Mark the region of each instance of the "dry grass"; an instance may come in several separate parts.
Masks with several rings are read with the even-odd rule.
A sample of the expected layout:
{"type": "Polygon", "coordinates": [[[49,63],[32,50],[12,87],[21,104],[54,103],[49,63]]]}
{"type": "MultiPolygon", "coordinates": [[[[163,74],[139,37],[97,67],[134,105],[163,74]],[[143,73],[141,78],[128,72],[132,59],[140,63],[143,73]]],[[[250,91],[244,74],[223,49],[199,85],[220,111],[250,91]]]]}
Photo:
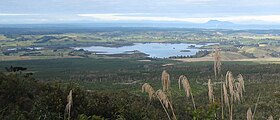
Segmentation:
{"type": "Polygon", "coordinates": [[[237,78],[237,79],[240,84],[243,91],[245,92],[245,88],[243,76],[240,74],[239,74],[237,78]]]}
{"type": "Polygon", "coordinates": [[[181,83],[185,91],[187,97],[190,97],[191,88],[188,80],[186,76],[182,75],[179,77],[178,83],[179,85],[179,89],[181,89],[180,85],[181,87],[181,83]]]}
{"type": "Polygon", "coordinates": [[[237,104],[241,103],[241,102],[243,98],[243,91],[245,91],[244,81],[242,76],[243,75],[239,74],[236,82],[231,71],[228,71],[226,75],[225,83],[223,83],[224,99],[225,105],[226,103],[229,109],[228,111],[229,111],[230,120],[232,120],[233,112],[234,111],[233,109],[234,103],[238,103],[237,104]],[[227,96],[230,96],[230,99],[228,100],[227,101],[227,96]],[[229,90],[229,95],[227,92],[227,87],[229,90]]]}
{"type": "Polygon", "coordinates": [[[185,91],[186,95],[188,98],[191,97],[194,109],[195,111],[196,109],[195,101],[193,95],[191,91],[191,87],[189,82],[186,76],[182,75],[179,77],[178,83],[179,85],[179,90],[181,88],[180,85],[181,87],[181,83],[185,91]]]}
{"type": "Polygon", "coordinates": [[[214,52],[215,51],[213,56],[214,58],[214,72],[216,79],[218,74],[219,75],[221,71],[221,57],[220,50],[219,46],[217,46],[214,48],[214,52]]]}
{"type": "Polygon", "coordinates": [[[255,103],[255,107],[253,112],[252,119],[254,118],[257,108],[260,98],[260,92],[257,99],[257,102],[255,103]]]}
{"type": "MultiPolygon", "coordinates": [[[[70,120],[71,116],[71,108],[73,105],[73,99],[72,94],[72,90],[70,90],[69,95],[67,97],[67,102],[68,102],[65,109],[65,115],[66,115],[67,112],[68,115],[68,120],[70,120]]],[[[66,117],[66,116],[65,116],[65,117],[66,117]]]]}
{"type": "MultiPolygon", "coordinates": [[[[176,115],[175,115],[173,107],[168,97],[164,91],[160,89],[155,92],[153,88],[150,84],[146,83],[145,82],[142,86],[142,92],[147,92],[149,94],[149,98],[151,102],[152,98],[157,97],[160,102],[169,120],[171,120],[171,118],[169,114],[167,109],[170,108],[171,111],[173,115],[173,119],[177,120],[176,115]]],[[[164,74],[166,74],[165,72],[164,74]]],[[[165,85],[164,83],[163,85],[165,85]]]]}
{"type": "Polygon", "coordinates": [[[211,79],[209,79],[208,82],[208,92],[209,102],[211,103],[212,102],[213,104],[214,100],[214,96],[213,85],[211,82],[211,79]]]}
{"type": "Polygon", "coordinates": [[[229,89],[230,96],[230,100],[232,101],[234,96],[234,79],[231,71],[228,71],[226,75],[226,85],[229,89]]]}
{"type": "MultiPolygon", "coordinates": [[[[231,71],[228,71],[225,78],[225,81],[223,81],[221,76],[221,103],[223,108],[224,104],[227,109],[222,109],[222,119],[226,119],[233,120],[233,113],[235,104],[239,104],[242,103],[243,95],[244,97],[243,92],[245,92],[244,78],[240,73],[236,78],[238,79],[235,79],[231,71]],[[227,118],[223,116],[224,111],[228,112],[227,118]]],[[[176,119],[176,116],[173,109],[172,104],[167,93],[169,93],[170,87],[170,78],[169,74],[165,71],[163,71],[162,74],[162,85],[164,90],[159,90],[155,93],[151,86],[149,84],[145,83],[142,87],[142,92],[146,92],[149,93],[150,101],[153,96],[153,95],[157,97],[162,105],[169,119],[171,119],[168,113],[167,109],[171,108],[170,109],[173,115],[173,118],[176,119]]],[[[191,86],[186,76],[182,75],[179,78],[178,82],[180,90],[182,85],[187,98],[191,97],[193,103],[194,109],[195,112],[196,108],[193,95],[191,90],[191,86]]],[[[211,79],[209,79],[208,82],[208,91],[209,103],[213,103],[215,99],[214,96],[214,90],[213,85],[211,79]]],[[[253,120],[255,112],[256,112],[257,104],[256,105],[253,114],[251,109],[250,107],[247,111],[247,120],[253,120]]],[[[270,115],[269,120],[274,119],[270,115]]],[[[257,103],[258,103],[260,96],[259,94],[257,103]]],[[[215,116],[217,115],[215,112],[215,116]]]]}
{"type": "Polygon", "coordinates": [[[169,91],[170,85],[170,76],[167,72],[167,71],[164,70],[162,73],[162,82],[163,90],[164,92],[169,91]]]}
{"type": "Polygon", "coordinates": [[[150,102],[154,96],[155,97],[156,96],[160,102],[166,114],[169,119],[170,120],[171,120],[171,118],[167,110],[167,109],[170,105],[170,103],[167,96],[165,94],[162,90],[158,90],[155,92],[153,88],[150,84],[146,83],[145,82],[142,86],[142,92],[147,92],[149,96],[149,97],[150,102]]]}
{"type": "MultiPolygon", "coordinates": [[[[224,112],[221,113],[228,112],[227,118],[224,118],[222,114],[222,118],[223,119],[227,119],[232,120],[233,118],[233,113],[235,104],[239,104],[242,103],[243,95],[244,97],[243,92],[245,92],[245,88],[243,76],[240,73],[237,77],[237,79],[235,79],[231,71],[228,71],[226,75],[225,82],[221,81],[222,100],[221,103],[223,105],[229,109],[221,110],[224,112]]],[[[160,89],[155,92],[153,88],[147,83],[146,83],[142,85],[142,92],[146,92],[149,94],[150,100],[154,97],[157,97],[161,104],[169,119],[171,120],[171,114],[168,113],[172,113],[172,119],[176,119],[176,117],[172,104],[168,95],[168,91],[163,91],[163,90],[160,89]]],[[[181,84],[183,88],[187,98],[191,97],[192,101],[193,101],[194,111],[196,111],[196,109],[193,95],[191,90],[191,86],[186,76],[182,75],[179,78],[178,82],[179,86],[179,89],[181,89],[181,84]]],[[[166,90],[169,90],[170,88],[169,74],[165,71],[163,71],[162,76],[162,82],[163,88],[166,88],[166,90]]],[[[209,79],[208,82],[208,95],[210,103],[213,103],[215,99],[214,96],[213,85],[211,79],[209,79]]],[[[259,94],[258,99],[258,100],[255,106],[253,113],[250,107],[247,111],[247,120],[252,120],[254,119],[254,115],[256,111],[258,101],[259,101],[260,96],[259,94]]],[[[271,117],[270,115],[269,120],[271,120],[272,116],[271,117]]],[[[216,112],[215,115],[217,115],[216,112]]]]}
{"type": "Polygon", "coordinates": [[[227,84],[223,83],[223,97],[224,103],[228,108],[229,106],[229,100],[227,90],[226,85],[227,84]]]}
{"type": "Polygon", "coordinates": [[[236,82],[238,83],[235,83],[235,88],[236,88],[234,96],[235,101],[239,103],[241,103],[241,98],[242,100],[243,96],[242,86],[240,82],[236,82]]]}
{"type": "Polygon", "coordinates": [[[238,86],[237,89],[240,94],[241,100],[242,101],[243,96],[243,92],[245,92],[245,85],[243,77],[240,73],[237,78],[238,82],[238,86]]]}
{"type": "Polygon", "coordinates": [[[145,82],[142,86],[142,92],[147,92],[149,96],[149,98],[151,101],[154,96],[155,92],[153,88],[150,84],[146,83],[145,82]]]}
{"type": "Polygon", "coordinates": [[[170,108],[171,111],[173,115],[173,119],[176,120],[177,120],[173,107],[170,101],[165,93],[165,92],[160,89],[156,91],[156,95],[158,98],[161,104],[162,104],[165,111],[169,119],[171,120],[170,115],[168,113],[166,108],[170,108]]]}
{"type": "Polygon", "coordinates": [[[156,94],[160,101],[164,104],[166,108],[170,108],[168,107],[171,105],[169,100],[166,94],[160,89],[156,91],[156,94]]]}
{"type": "Polygon", "coordinates": [[[250,107],[247,111],[247,120],[253,120],[251,108],[250,107]]]}
{"type": "Polygon", "coordinates": [[[238,91],[235,91],[234,94],[234,101],[238,103],[241,103],[241,99],[240,94],[238,91]]]}
{"type": "Polygon", "coordinates": [[[273,116],[271,115],[270,115],[267,120],[273,120],[273,116]]]}

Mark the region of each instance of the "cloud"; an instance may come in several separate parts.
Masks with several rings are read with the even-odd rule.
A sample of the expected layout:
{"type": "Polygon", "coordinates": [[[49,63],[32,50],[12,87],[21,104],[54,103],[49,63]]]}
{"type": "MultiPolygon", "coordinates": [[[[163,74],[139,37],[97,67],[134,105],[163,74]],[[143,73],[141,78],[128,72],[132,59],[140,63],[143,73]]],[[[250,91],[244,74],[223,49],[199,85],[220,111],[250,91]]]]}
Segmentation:
{"type": "Polygon", "coordinates": [[[253,21],[263,21],[271,23],[280,23],[279,15],[280,11],[279,7],[280,5],[280,0],[267,0],[263,1],[249,0],[40,0],[9,0],[0,3],[0,21],[4,19],[8,21],[11,20],[19,23],[23,22],[23,19],[31,19],[43,21],[39,19],[45,19],[46,22],[50,21],[53,22],[60,21],[58,22],[79,21],[79,20],[92,21],[104,20],[111,21],[170,21],[203,23],[213,19],[238,23],[250,23],[253,21]]]}
{"type": "Polygon", "coordinates": [[[231,22],[239,24],[280,24],[280,16],[279,14],[269,15],[231,15],[227,16],[219,15],[221,16],[213,15],[214,16],[208,15],[201,15],[197,16],[191,15],[187,16],[184,14],[165,14],[143,13],[122,13],[100,14],[46,14],[16,14],[4,13],[0,13],[0,23],[10,23],[8,24],[15,23],[59,23],[82,22],[111,22],[115,21],[120,22],[137,22],[144,21],[167,22],[185,22],[200,23],[204,23],[210,20],[230,21],[231,22]]]}
{"type": "Polygon", "coordinates": [[[146,21],[144,20],[153,21],[185,21],[184,19],[169,17],[165,17],[149,16],[140,16],[129,14],[130,15],[120,14],[78,14],[78,16],[85,17],[89,17],[100,20],[115,21],[146,21]]]}
{"type": "Polygon", "coordinates": [[[248,23],[256,21],[261,21],[269,23],[280,23],[280,15],[259,15],[251,16],[253,15],[250,15],[246,16],[239,16],[223,17],[217,19],[225,21],[240,22],[246,22],[248,23]]]}
{"type": "Polygon", "coordinates": [[[132,15],[131,13],[129,14],[78,14],[78,16],[92,18],[96,20],[107,21],[165,21],[184,22],[188,22],[201,23],[206,22],[210,20],[230,21],[233,22],[238,23],[242,23],[247,22],[247,23],[259,21],[270,23],[280,23],[280,15],[256,15],[254,16],[250,15],[236,16],[216,17],[185,17],[181,18],[177,17],[153,16],[144,16],[140,14],[138,14],[132,15]]]}
{"type": "Polygon", "coordinates": [[[280,12],[279,6],[280,4],[280,0],[257,0],[259,1],[253,0],[5,0],[7,1],[2,0],[0,7],[0,11],[10,13],[39,13],[54,14],[59,13],[63,14],[66,13],[70,14],[85,13],[112,13],[116,12],[123,13],[144,12],[163,13],[179,13],[194,14],[207,13],[214,14],[218,12],[220,13],[222,12],[225,14],[241,14],[245,13],[248,14],[252,13],[269,14],[276,14],[280,12]]]}
{"type": "Polygon", "coordinates": [[[8,13],[0,13],[0,16],[25,16],[36,15],[40,15],[38,14],[22,14],[8,13]]]}

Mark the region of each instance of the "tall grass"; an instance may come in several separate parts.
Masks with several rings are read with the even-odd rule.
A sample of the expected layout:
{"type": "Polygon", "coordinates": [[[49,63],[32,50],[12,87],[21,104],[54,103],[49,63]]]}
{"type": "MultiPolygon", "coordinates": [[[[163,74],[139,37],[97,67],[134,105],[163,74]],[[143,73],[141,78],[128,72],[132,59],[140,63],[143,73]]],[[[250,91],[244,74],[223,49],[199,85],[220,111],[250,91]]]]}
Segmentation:
{"type": "Polygon", "coordinates": [[[273,120],[273,116],[271,115],[270,115],[267,120],[273,120]]]}
{"type": "Polygon", "coordinates": [[[179,85],[179,90],[181,88],[180,85],[181,87],[181,83],[185,91],[187,97],[191,97],[194,109],[195,111],[196,109],[196,107],[194,98],[192,93],[191,88],[189,81],[186,76],[182,75],[179,77],[178,83],[179,85]]]}
{"type": "Polygon", "coordinates": [[[213,84],[211,83],[211,79],[209,79],[208,82],[207,86],[208,84],[208,93],[209,101],[210,103],[214,103],[214,95],[213,84]]]}
{"type": "Polygon", "coordinates": [[[162,81],[162,85],[163,89],[161,89],[165,92],[169,91],[170,85],[170,77],[169,72],[168,74],[166,70],[165,69],[162,73],[162,79],[161,77],[162,81]]]}
{"type": "Polygon", "coordinates": [[[258,103],[260,99],[260,95],[259,93],[257,100],[257,102],[255,104],[254,113],[253,111],[252,119],[253,119],[257,109],[258,103]]]}
{"type": "Polygon", "coordinates": [[[70,120],[71,116],[71,108],[73,105],[73,99],[72,94],[72,90],[70,90],[69,95],[67,97],[67,105],[66,105],[64,118],[66,118],[66,114],[68,114],[68,118],[67,116],[68,120],[70,120]]]}
{"type": "Polygon", "coordinates": [[[142,86],[142,92],[147,92],[149,96],[150,100],[153,100],[151,99],[156,97],[158,99],[162,106],[169,120],[171,120],[171,118],[169,114],[167,109],[170,108],[170,109],[172,113],[173,119],[177,120],[174,110],[174,109],[171,102],[170,101],[168,97],[164,91],[160,89],[155,92],[153,88],[150,84],[146,83],[145,82],[142,86]]]}
{"type": "MultiPolygon", "coordinates": [[[[215,119],[220,119],[218,118],[233,120],[234,113],[234,109],[237,105],[238,104],[242,104],[242,100],[244,96],[245,89],[244,80],[243,76],[240,73],[235,79],[231,71],[227,71],[226,77],[225,78],[225,82],[221,82],[222,88],[222,93],[223,101],[220,102],[225,105],[225,109],[226,108],[224,112],[229,114],[224,116],[226,118],[222,118],[223,116],[218,117],[216,113],[215,114],[215,119]]],[[[177,120],[176,116],[175,111],[167,93],[167,91],[162,91],[164,90],[160,89],[155,92],[155,91],[152,86],[145,82],[142,86],[142,92],[145,92],[149,94],[150,101],[154,99],[152,98],[157,98],[161,104],[169,120],[173,119],[177,120]]],[[[181,75],[178,81],[179,89],[184,89],[187,98],[191,97],[193,104],[194,108],[194,112],[196,112],[196,106],[194,101],[194,97],[192,93],[191,86],[187,77],[183,75],[181,75]]],[[[216,85],[212,83],[211,79],[208,79],[208,97],[210,104],[214,104],[214,85],[216,85]]],[[[246,117],[247,115],[247,120],[253,120],[255,115],[260,96],[260,94],[259,93],[258,99],[253,112],[252,112],[251,108],[248,108],[246,117]]],[[[169,76],[169,74],[165,71],[162,73],[166,75],[167,76],[161,75],[164,77],[168,78],[167,75],[169,76]]],[[[166,81],[170,81],[170,79],[164,79],[164,78],[161,80],[166,81]]],[[[170,87],[170,82],[161,82],[164,83],[169,83],[168,86],[170,87]]],[[[69,96],[71,96],[72,92],[73,91],[70,91],[69,96]]],[[[271,120],[272,116],[270,116],[268,120],[271,120]]],[[[161,84],[164,86],[167,84],[161,84]]],[[[167,88],[170,90],[172,88],[167,88]]],[[[70,101],[69,104],[71,103],[70,101]]]]}
{"type": "MultiPolygon", "coordinates": [[[[238,75],[235,79],[231,71],[227,71],[225,77],[224,81],[222,76],[221,73],[221,57],[220,50],[217,46],[215,49],[214,58],[214,72],[216,80],[220,79],[221,91],[221,96],[220,101],[222,110],[221,119],[225,119],[224,113],[228,113],[228,115],[226,115],[226,119],[233,120],[234,112],[234,107],[238,104],[242,104],[244,100],[245,84],[242,74],[238,74],[238,75]],[[224,107],[226,108],[228,109],[224,109],[224,107]]],[[[142,86],[142,91],[148,92],[150,99],[150,101],[153,94],[158,98],[167,114],[167,115],[170,120],[170,115],[169,115],[167,110],[169,107],[171,111],[173,116],[173,119],[176,119],[176,115],[175,115],[171,100],[170,101],[169,96],[171,99],[170,82],[170,76],[165,69],[162,73],[162,79],[161,77],[162,85],[162,90],[157,90],[155,94],[154,91],[151,86],[146,83],[142,86]]],[[[191,86],[187,77],[183,75],[181,75],[178,80],[179,90],[183,87],[185,93],[187,98],[191,98],[194,109],[194,112],[196,112],[196,106],[193,94],[192,93],[191,86]]],[[[215,103],[214,86],[216,84],[213,84],[211,79],[208,79],[208,84],[207,82],[208,90],[208,97],[210,105],[215,103]]],[[[253,113],[250,107],[247,111],[247,120],[252,120],[254,119],[254,115],[256,111],[258,102],[260,97],[260,95],[259,94],[258,99],[258,100],[255,106],[253,113]]],[[[271,117],[270,115],[269,120],[273,119],[272,115],[271,117]]],[[[217,120],[217,115],[215,112],[215,116],[217,120]]]]}
{"type": "Polygon", "coordinates": [[[229,101],[228,94],[227,90],[226,85],[227,84],[223,83],[223,101],[224,99],[223,103],[228,107],[230,106],[229,101]]]}
{"type": "MultiPolygon", "coordinates": [[[[221,109],[221,115],[223,120],[224,118],[224,103],[221,101],[224,101],[223,90],[224,89],[223,86],[223,81],[221,73],[222,68],[221,67],[222,63],[221,65],[221,55],[219,46],[215,46],[212,51],[212,55],[214,59],[214,66],[213,66],[215,78],[218,81],[220,78],[220,93],[221,109]]],[[[208,90],[210,86],[208,84],[208,90]]],[[[208,91],[210,91],[209,89],[208,91]]],[[[214,102],[214,99],[213,100],[214,102]]]]}
{"type": "MultiPolygon", "coordinates": [[[[171,111],[173,116],[173,119],[177,120],[174,110],[174,109],[170,101],[167,96],[164,92],[164,90],[163,92],[160,88],[159,90],[157,90],[156,94],[160,102],[165,105],[166,108],[170,108],[171,111]]],[[[170,120],[170,117],[169,118],[170,120]]]]}
{"type": "Polygon", "coordinates": [[[253,120],[251,108],[250,107],[247,111],[247,120],[253,120]]]}
{"type": "Polygon", "coordinates": [[[243,99],[243,91],[245,91],[244,83],[243,78],[241,74],[238,75],[238,80],[235,80],[231,71],[228,71],[226,75],[226,79],[224,84],[223,82],[223,86],[224,104],[226,104],[228,108],[229,118],[231,120],[233,119],[234,105],[234,104],[238,104],[241,103],[241,99],[243,99]],[[230,92],[227,92],[228,91],[230,92]]]}
{"type": "Polygon", "coordinates": [[[217,77],[221,72],[221,64],[222,66],[221,61],[221,55],[219,46],[216,46],[213,51],[214,51],[214,56],[213,54],[214,60],[214,70],[215,78],[217,78],[217,77]]]}
{"type": "Polygon", "coordinates": [[[147,92],[149,96],[149,98],[151,101],[154,96],[155,94],[154,88],[153,90],[152,86],[147,83],[146,83],[142,85],[142,92],[147,92]]]}

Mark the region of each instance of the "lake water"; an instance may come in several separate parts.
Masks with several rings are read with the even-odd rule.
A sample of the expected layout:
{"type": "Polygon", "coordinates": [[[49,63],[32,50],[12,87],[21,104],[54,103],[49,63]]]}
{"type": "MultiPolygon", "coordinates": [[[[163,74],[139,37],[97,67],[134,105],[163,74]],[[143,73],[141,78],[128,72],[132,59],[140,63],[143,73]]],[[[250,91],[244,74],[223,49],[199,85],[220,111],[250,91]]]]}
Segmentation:
{"type": "Polygon", "coordinates": [[[89,51],[98,52],[95,54],[118,54],[125,53],[125,52],[137,50],[144,53],[149,55],[149,57],[163,58],[167,58],[173,56],[182,56],[195,55],[196,53],[197,52],[201,50],[200,47],[212,45],[216,44],[218,43],[213,43],[197,44],[177,43],[176,44],[172,43],[135,43],[135,44],[131,46],[113,47],[94,46],[86,47],[79,47],[75,48],[76,50],[81,49],[87,50],[89,51]]]}

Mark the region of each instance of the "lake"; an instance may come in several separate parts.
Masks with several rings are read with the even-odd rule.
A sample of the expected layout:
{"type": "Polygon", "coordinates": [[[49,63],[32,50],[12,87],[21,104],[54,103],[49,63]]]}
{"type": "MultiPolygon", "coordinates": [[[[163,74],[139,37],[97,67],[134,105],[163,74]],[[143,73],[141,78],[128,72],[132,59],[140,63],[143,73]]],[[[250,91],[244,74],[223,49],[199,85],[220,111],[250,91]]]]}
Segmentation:
{"type": "Polygon", "coordinates": [[[219,43],[213,43],[197,44],[177,43],[133,43],[135,44],[131,46],[113,47],[96,46],[84,47],[76,47],[75,50],[82,49],[89,51],[96,52],[96,54],[121,54],[126,53],[130,51],[134,51],[136,50],[149,55],[149,57],[156,58],[167,58],[173,56],[187,56],[194,55],[199,51],[204,49],[200,49],[201,47],[206,46],[217,44],[219,43]]]}

